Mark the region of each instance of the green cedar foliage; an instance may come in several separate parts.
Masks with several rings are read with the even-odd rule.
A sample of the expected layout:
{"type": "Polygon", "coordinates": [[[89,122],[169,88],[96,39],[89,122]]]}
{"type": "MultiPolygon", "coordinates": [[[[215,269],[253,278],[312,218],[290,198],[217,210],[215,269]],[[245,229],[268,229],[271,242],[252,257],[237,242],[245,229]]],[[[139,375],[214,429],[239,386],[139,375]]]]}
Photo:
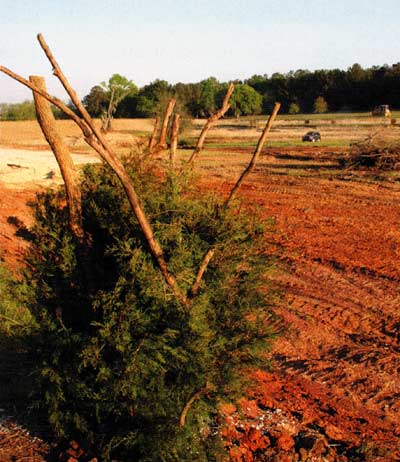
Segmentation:
{"type": "Polygon", "coordinates": [[[0,340],[0,346],[5,337],[12,336],[22,336],[27,333],[31,329],[33,321],[30,313],[23,303],[25,286],[20,281],[16,280],[15,276],[8,270],[0,257],[0,336],[2,337],[0,340]]]}
{"type": "Polygon", "coordinates": [[[26,277],[32,287],[28,304],[40,327],[36,347],[40,362],[40,402],[57,434],[66,437],[84,437],[98,448],[105,461],[112,457],[128,461],[196,461],[221,460],[223,446],[217,428],[217,405],[243,392],[245,369],[266,364],[263,356],[273,335],[266,323],[271,314],[267,298],[261,294],[262,275],[272,264],[262,252],[263,227],[252,217],[236,208],[223,213],[219,201],[211,195],[203,196],[190,188],[191,181],[182,175],[179,179],[172,174],[161,175],[152,165],[137,162],[131,158],[126,163],[156,234],[164,249],[170,270],[176,277],[180,286],[189,293],[203,255],[212,244],[217,250],[205,274],[199,294],[193,299],[190,310],[185,309],[172,295],[150,253],[120,184],[105,165],[93,165],[85,168],[82,185],[85,234],[85,245],[73,239],[67,227],[67,214],[63,192],[47,192],[38,196],[32,248],[28,257],[29,268],[26,277]],[[204,387],[208,388],[191,405],[183,430],[179,426],[179,418],[185,405],[195,393],[204,387]]]}

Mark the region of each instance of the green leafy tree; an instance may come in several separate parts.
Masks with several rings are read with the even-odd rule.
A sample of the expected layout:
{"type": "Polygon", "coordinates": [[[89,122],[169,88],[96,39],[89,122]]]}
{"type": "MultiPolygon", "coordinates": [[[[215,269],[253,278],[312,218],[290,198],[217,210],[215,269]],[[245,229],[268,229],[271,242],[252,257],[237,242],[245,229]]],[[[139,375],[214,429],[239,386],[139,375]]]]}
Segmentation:
{"type": "Polygon", "coordinates": [[[136,103],[136,109],[138,117],[153,117],[156,115],[160,114],[165,107],[169,99],[174,95],[171,87],[167,81],[158,79],[153,82],[143,87],[138,93],[136,103]]]}
{"type": "Polygon", "coordinates": [[[93,117],[99,117],[107,110],[108,104],[108,97],[106,91],[101,86],[97,85],[92,87],[88,95],[85,96],[82,102],[89,113],[93,117]]]}
{"type": "Polygon", "coordinates": [[[123,461],[194,461],[225,460],[222,441],[217,430],[217,403],[241,394],[248,368],[265,364],[264,353],[272,336],[266,324],[271,314],[267,300],[259,288],[266,283],[262,276],[270,264],[262,246],[263,228],[252,215],[238,217],[236,209],[224,211],[216,198],[208,195],[201,198],[182,174],[178,179],[171,174],[161,177],[158,168],[130,157],[125,164],[134,181],[169,265],[181,288],[189,294],[198,268],[207,249],[215,245],[216,252],[207,269],[199,292],[191,298],[190,308],[181,305],[170,291],[148,250],[139,226],[133,216],[122,187],[105,165],[86,166],[82,183],[83,217],[86,239],[78,243],[68,231],[68,217],[62,192],[46,192],[39,196],[26,277],[31,288],[29,306],[39,326],[35,351],[39,361],[40,404],[58,435],[83,437],[93,445],[104,460],[115,459],[123,461]],[[185,408],[189,411],[182,425],[182,412],[185,408]]]}
{"type": "Polygon", "coordinates": [[[232,96],[230,100],[231,110],[236,117],[243,115],[251,115],[260,114],[262,107],[262,96],[254,90],[251,86],[244,84],[236,84],[235,89],[232,96]]]}
{"type": "Polygon", "coordinates": [[[100,87],[104,90],[107,100],[107,108],[102,115],[102,130],[106,132],[110,130],[113,118],[118,106],[125,97],[135,95],[138,91],[136,85],[125,77],[118,74],[113,74],[107,82],[102,82],[100,87]]]}
{"type": "Polygon", "coordinates": [[[200,82],[200,98],[199,103],[200,113],[202,117],[208,117],[215,112],[217,106],[217,102],[216,100],[218,91],[222,88],[221,87],[217,79],[213,77],[210,77],[200,82]]]}
{"type": "Polygon", "coordinates": [[[1,120],[8,120],[12,121],[23,120],[35,120],[36,116],[35,107],[33,101],[27,100],[21,103],[8,104],[4,103],[0,105],[0,116],[1,120]]]}
{"type": "Polygon", "coordinates": [[[300,108],[298,104],[293,102],[292,102],[289,107],[289,111],[288,109],[289,114],[298,114],[300,112],[300,108]]]}
{"type": "Polygon", "coordinates": [[[324,98],[321,96],[320,96],[315,99],[313,109],[314,109],[314,113],[324,113],[328,112],[328,105],[324,98]]]}

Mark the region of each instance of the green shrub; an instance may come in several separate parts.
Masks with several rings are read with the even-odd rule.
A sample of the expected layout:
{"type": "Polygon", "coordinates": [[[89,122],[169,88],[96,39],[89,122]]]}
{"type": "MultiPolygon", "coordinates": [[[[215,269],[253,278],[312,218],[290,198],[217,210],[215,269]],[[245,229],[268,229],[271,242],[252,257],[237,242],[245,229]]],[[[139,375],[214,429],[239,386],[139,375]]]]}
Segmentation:
{"type": "Polygon", "coordinates": [[[25,329],[29,329],[32,325],[32,317],[29,311],[24,304],[23,289],[23,285],[17,281],[15,277],[4,265],[0,264],[0,331],[2,335],[9,335],[19,333],[25,329]]]}
{"type": "Polygon", "coordinates": [[[36,115],[34,103],[35,102],[26,100],[26,101],[19,103],[10,104],[4,103],[0,104],[0,119],[9,121],[26,120],[36,120],[36,115]]]}
{"type": "Polygon", "coordinates": [[[218,460],[223,446],[216,428],[218,403],[243,392],[246,368],[265,364],[264,354],[272,335],[265,322],[271,314],[267,299],[261,294],[262,274],[272,265],[261,249],[263,229],[256,219],[237,210],[223,212],[218,200],[210,195],[199,197],[198,191],[191,190],[189,178],[160,174],[152,165],[137,164],[133,158],[126,161],[156,235],[165,250],[167,261],[181,288],[189,293],[202,257],[211,244],[218,249],[205,274],[201,289],[188,310],[178,302],[166,285],[152,257],[119,183],[105,165],[87,166],[82,183],[85,244],[75,241],[67,229],[67,216],[62,192],[48,192],[38,196],[32,248],[27,258],[29,270],[26,275],[31,287],[29,306],[40,326],[35,347],[40,363],[40,406],[45,411],[56,433],[61,436],[87,438],[105,459],[145,461],[195,461],[218,460]],[[204,390],[190,407],[184,429],[178,426],[183,407],[200,390],[204,390]]]}

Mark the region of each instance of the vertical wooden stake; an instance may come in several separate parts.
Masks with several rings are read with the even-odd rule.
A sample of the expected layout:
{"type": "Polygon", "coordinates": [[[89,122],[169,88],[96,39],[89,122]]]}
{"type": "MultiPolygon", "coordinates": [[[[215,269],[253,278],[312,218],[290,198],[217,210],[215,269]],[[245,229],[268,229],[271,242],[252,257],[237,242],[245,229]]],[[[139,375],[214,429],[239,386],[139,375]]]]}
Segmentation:
{"type": "Polygon", "coordinates": [[[151,137],[149,141],[149,145],[148,146],[151,151],[155,146],[157,141],[157,134],[159,129],[160,123],[160,118],[158,117],[156,117],[154,125],[153,130],[151,137]]]}
{"type": "Polygon", "coordinates": [[[163,122],[161,130],[160,137],[158,142],[158,146],[163,149],[165,149],[167,145],[166,138],[167,140],[167,133],[169,121],[170,118],[174,109],[175,104],[176,100],[175,99],[171,99],[168,104],[163,122]]]}
{"type": "Polygon", "coordinates": [[[251,172],[254,168],[261,152],[269,132],[276,117],[279,111],[281,104],[277,101],[274,106],[273,110],[266,124],[250,162],[246,169],[243,171],[241,175],[232,189],[228,198],[225,202],[224,207],[226,209],[244,180],[251,172]]]}
{"type": "Polygon", "coordinates": [[[228,88],[228,89],[221,107],[217,112],[209,117],[201,132],[199,137],[194,151],[188,161],[189,164],[192,164],[203,148],[204,143],[208,132],[224,114],[230,109],[229,100],[234,90],[234,85],[232,82],[228,88]]]}
{"type": "MultiPolygon", "coordinates": [[[[68,148],[57,131],[56,122],[49,103],[44,97],[35,92],[33,92],[37,117],[40,127],[54,154],[58,164],[64,181],[69,211],[69,220],[70,228],[73,234],[81,240],[83,237],[81,199],[81,193],[78,175],[75,169],[70,152],[68,148]]],[[[29,76],[30,82],[40,89],[46,91],[45,79],[40,76],[29,76]]]]}
{"type": "Polygon", "coordinates": [[[177,146],[178,142],[178,138],[180,123],[180,115],[176,113],[174,117],[172,126],[171,131],[171,135],[170,156],[170,161],[172,166],[174,165],[175,161],[177,146]]]}
{"type": "MultiPolygon", "coordinates": [[[[280,102],[276,102],[273,110],[268,120],[251,159],[249,164],[243,172],[232,189],[228,198],[224,204],[225,211],[229,206],[235,194],[244,180],[251,172],[254,168],[265,142],[269,132],[281,106],[280,102]]],[[[196,276],[195,281],[191,290],[191,295],[192,297],[196,296],[199,290],[201,281],[209,263],[215,254],[215,246],[211,246],[204,255],[196,276]]]]}
{"type": "Polygon", "coordinates": [[[1,65],[0,66],[0,72],[3,72],[45,98],[47,100],[54,104],[72,119],[81,129],[85,140],[114,171],[123,186],[130,204],[133,212],[136,217],[145,238],[149,246],[150,251],[157,263],[166,283],[170,288],[176,298],[184,305],[185,309],[189,309],[190,305],[187,295],[179,286],[176,279],[173,274],[169,272],[168,265],[161,246],[155,236],[148,218],[142,207],[133,182],[120,160],[94,123],[76,93],[63,73],[42,35],[38,33],[38,40],[53,68],[53,73],[60,81],[77,109],[81,115],[82,119],[78,116],[60,100],[50,95],[46,92],[24,78],[1,65]]]}

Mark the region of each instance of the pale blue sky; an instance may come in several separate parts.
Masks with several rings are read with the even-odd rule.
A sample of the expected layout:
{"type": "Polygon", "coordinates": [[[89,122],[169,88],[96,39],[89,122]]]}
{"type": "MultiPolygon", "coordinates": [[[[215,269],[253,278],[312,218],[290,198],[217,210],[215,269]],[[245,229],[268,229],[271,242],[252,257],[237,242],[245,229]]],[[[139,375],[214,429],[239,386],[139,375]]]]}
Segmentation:
{"type": "MultiPolygon", "coordinates": [[[[173,1],[165,0],[0,0],[0,63],[25,76],[32,74],[45,75],[50,92],[66,100],[63,92],[53,77],[48,63],[36,40],[36,34],[41,31],[69,79],[82,98],[91,88],[114,73],[123,74],[140,86],[159,78],[172,82],[195,82],[213,75],[222,81],[247,78],[255,74],[269,74],[299,69],[346,68],[357,62],[366,67],[373,65],[392,64],[400,61],[399,33],[400,17],[400,0],[292,0],[177,0],[173,1]]],[[[30,92],[4,75],[0,75],[0,102],[13,102],[31,98],[30,92]]]]}

